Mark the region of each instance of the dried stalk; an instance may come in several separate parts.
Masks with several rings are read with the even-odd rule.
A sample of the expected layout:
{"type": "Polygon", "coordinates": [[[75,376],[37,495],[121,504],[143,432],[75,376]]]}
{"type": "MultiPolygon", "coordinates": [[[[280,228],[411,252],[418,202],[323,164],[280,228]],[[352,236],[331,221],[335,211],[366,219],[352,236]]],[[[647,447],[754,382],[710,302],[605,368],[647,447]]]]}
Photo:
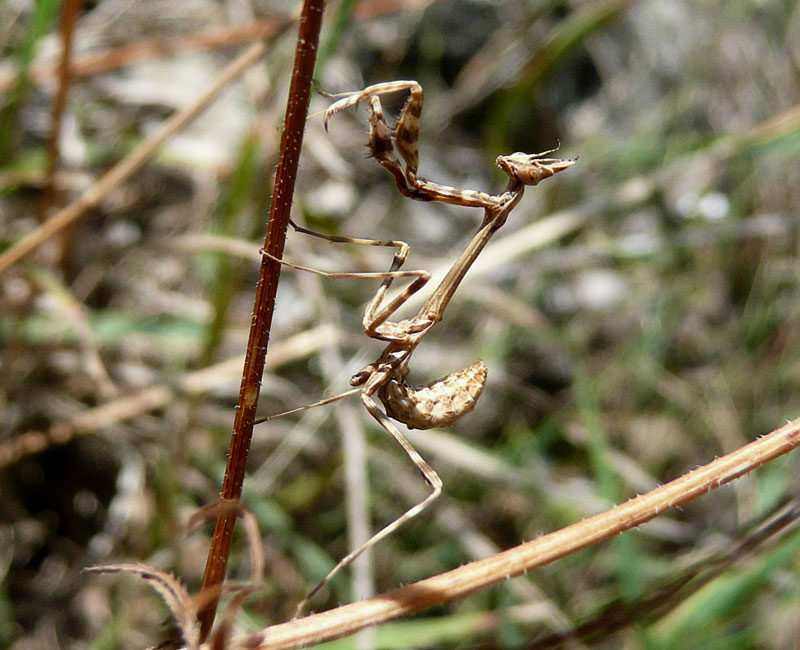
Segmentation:
{"type": "MultiPolygon", "coordinates": [[[[282,258],[309,101],[325,0],[304,0],[299,24],[294,67],[291,80],[279,157],[268,221],[264,249],[269,255],[262,259],[235,420],[221,498],[225,500],[238,501],[241,496],[249,450],[260,390],[281,265],[273,260],[282,258]]],[[[218,518],[208,555],[203,585],[204,590],[215,588],[223,582],[229,555],[235,521],[235,515],[225,514],[218,518]]],[[[206,639],[213,625],[217,601],[214,597],[199,612],[202,639],[206,639]]]]}

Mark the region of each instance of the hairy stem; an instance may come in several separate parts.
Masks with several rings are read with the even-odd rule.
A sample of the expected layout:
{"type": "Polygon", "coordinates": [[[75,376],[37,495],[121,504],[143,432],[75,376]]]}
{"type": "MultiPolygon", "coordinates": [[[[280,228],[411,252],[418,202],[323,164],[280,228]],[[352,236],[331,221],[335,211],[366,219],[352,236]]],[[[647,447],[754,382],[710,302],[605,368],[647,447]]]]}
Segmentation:
{"type": "MultiPolygon", "coordinates": [[[[272,258],[281,258],[283,253],[309,101],[325,0],[304,0],[299,25],[296,50],[278,162],[264,248],[273,257],[263,256],[261,265],[244,365],[229,454],[221,495],[223,500],[238,501],[241,496],[254,421],[260,390],[281,265],[272,258]]],[[[224,581],[236,516],[228,512],[218,518],[209,550],[202,589],[212,589],[224,581]]],[[[205,639],[213,626],[217,600],[213,599],[203,607],[198,616],[201,628],[201,639],[205,639]]]]}

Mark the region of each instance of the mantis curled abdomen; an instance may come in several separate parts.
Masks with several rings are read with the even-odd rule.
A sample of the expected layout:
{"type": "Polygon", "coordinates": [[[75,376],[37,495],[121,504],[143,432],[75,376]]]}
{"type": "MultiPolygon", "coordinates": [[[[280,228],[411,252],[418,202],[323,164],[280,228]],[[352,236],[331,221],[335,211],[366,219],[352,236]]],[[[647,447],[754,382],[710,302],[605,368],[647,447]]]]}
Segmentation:
{"type": "Polygon", "coordinates": [[[378,396],[384,405],[387,415],[403,423],[410,429],[427,429],[450,426],[462,416],[472,411],[485,386],[488,370],[485,364],[479,360],[467,367],[424,385],[416,387],[409,387],[403,379],[392,379],[379,389],[378,396]]]}

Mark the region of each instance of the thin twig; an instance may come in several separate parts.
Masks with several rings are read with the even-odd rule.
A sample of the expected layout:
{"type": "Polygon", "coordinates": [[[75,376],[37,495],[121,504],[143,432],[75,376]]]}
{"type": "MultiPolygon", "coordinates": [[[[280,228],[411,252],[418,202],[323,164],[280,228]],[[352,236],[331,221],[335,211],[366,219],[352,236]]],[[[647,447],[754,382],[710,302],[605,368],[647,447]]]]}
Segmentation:
{"type": "MultiPolygon", "coordinates": [[[[304,0],[300,18],[294,63],[271,205],[264,248],[271,255],[280,259],[283,253],[311,90],[325,0],[304,0]]],[[[241,495],[267,349],[281,265],[267,255],[262,260],[236,413],[227,466],[222,488],[221,499],[238,501],[241,495]]],[[[212,589],[223,582],[229,554],[236,517],[226,514],[218,518],[208,555],[202,589],[212,589]]],[[[217,599],[212,599],[199,613],[202,640],[207,637],[213,625],[217,599]]]]}

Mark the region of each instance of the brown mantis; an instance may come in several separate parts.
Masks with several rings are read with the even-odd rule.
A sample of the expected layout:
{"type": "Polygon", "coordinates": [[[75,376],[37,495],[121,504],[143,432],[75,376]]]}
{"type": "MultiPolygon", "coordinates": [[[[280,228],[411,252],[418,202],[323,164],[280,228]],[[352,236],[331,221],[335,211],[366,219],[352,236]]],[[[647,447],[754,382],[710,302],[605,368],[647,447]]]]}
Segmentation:
{"type": "Polygon", "coordinates": [[[428,282],[430,274],[423,270],[400,270],[409,252],[409,245],[401,241],[358,239],[321,234],[292,224],[295,230],[330,241],[394,247],[396,251],[389,271],[381,273],[328,273],[278,260],[289,267],[335,278],[362,277],[382,278],[382,283],[365,310],[363,324],[366,335],[388,343],[378,358],[353,376],[349,382],[358,389],[310,406],[322,405],[359,391],[364,408],[401,446],[423,476],[431,491],[429,495],[379,531],[363,545],[343,558],[309,593],[297,608],[295,616],[301,615],[309,600],[337,573],[365,551],[426,509],[441,493],[443,482],[389,418],[402,422],[410,428],[425,429],[450,425],[472,410],[485,385],[487,367],[480,361],[428,384],[414,388],[407,385],[406,378],[411,356],[423,338],[442,318],[449,303],[469,268],[521,199],[526,185],[533,185],[571,166],[575,161],[545,157],[554,150],[536,154],[515,153],[497,158],[495,163],[510,178],[506,190],[496,195],[444,186],[417,177],[419,120],[423,102],[423,90],[416,81],[394,81],[370,86],[360,92],[348,93],[329,107],[324,115],[325,128],[335,114],[364,100],[369,100],[369,147],[372,155],[394,178],[399,191],[408,198],[484,209],[484,218],[477,232],[441,282],[415,316],[399,321],[388,320],[408,299],[428,282]],[[405,90],[409,95],[394,129],[389,127],[383,114],[380,95],[405,90]],[[393,281],[402,277],[413,279],[404,292],[391,299],[386,298],[393,281]]]}

